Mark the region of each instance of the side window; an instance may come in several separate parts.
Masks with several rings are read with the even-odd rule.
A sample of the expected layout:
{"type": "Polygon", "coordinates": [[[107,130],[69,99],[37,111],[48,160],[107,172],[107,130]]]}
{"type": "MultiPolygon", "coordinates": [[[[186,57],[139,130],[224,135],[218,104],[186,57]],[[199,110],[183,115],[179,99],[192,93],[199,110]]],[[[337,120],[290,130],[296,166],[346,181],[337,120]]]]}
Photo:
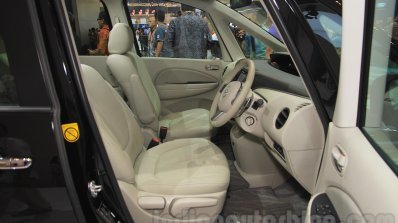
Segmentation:
{"type": "MultiPolygon", "coordinates": [[[[275,68],[290,74],[297,76],[300,76],[288,52],[272,49],[284,42],[276,26],[271,17],[263,7],[260,1],[255,0],[251,2],[251,5],[243,7],[233,7],[234,10],[242,15],[259,27],[260,33],[257,33],[257,36],[262,35],[267,38],[262,40],[248,32],[244,29],[230,22],[230,29],[235,37],[245,57],[260,62],[264,62],[269,64],[275,68]]],[[[227,0],[218,0],[230,8],[233,1],[227,0]]]]}
{"type": "Polygon", "coordinates": [[[0,106],[14,105],[18,104],[16,87],[14,77],[10,69],[8,57],[5,43],[4,42],[3,38],[0,34],[0,106]]]}
{"type": "Polygon", "coordinates": [[[195,59],[213,59],[222,57],[217,35],[210,19],[205,12],[187,5],[183,4],[166,1],[162,1],[162,3],[144,3],[138,0],[132,0],[127,3],[131,18],[136,34],[136,38],[138,41],[138,45],[142,55],[148,57],[188,58],[195,59]]]}
{"type": "Polygon", "coordinates": [[[264,42],[258,39],[245,30],[239,27],[232,24],[231,25],[231,29],[243,52],[246,58],[249,58],[255,60],[268,60],[270,59],[270,55],[273,51],[273,49],[272,48],[267,46],[264,42]]]}
{"type": "Polygon", "coordinates": [[[393,170],[398,174],[398,50],[397,46],[398,42],[398,25],[397,2],[376,0],[374,7],[374,18],[373,23],[368,26],[372,34],[370,43],[367,47],[367,51],[370,52],[370,58],[366,73],[363,74],[365,81],[364,85],[366,96],[364,103],[364,114],[362,128],[367,137],[375,146],[379,153],[386,161],[393,170]]]}
{"type": "Polygon", "coordinates": [[[70,22],[75,41],[79,55],[83,55],[102,56],[109,55],[108,48],[109,34],[112,28],[112,24],[108,13],[106,9],[101,2],[97,1],[76,1],[76,3],[72,0],[66,0],[65,2],[68,12],[70,22]]]}
{"type": "MultiPolygon", "coordinates": [[[[260,60],[264,61],[268,63],[277,69],[294,75],[299,76],[298,71],[297,71],[289,54],[277,52],[275,52],[273,48],[269,46],[240,27],[236,26],[231,23],[230,28],[234,35],[246,58],[254,60],[260,60]]],[[[280,35],[272,23],[265,31],[269,32],[270,34],[279,39],[280,39],[280,35]]]]}
{"type": "MultiPolygon", "coordinates": [[[[232,30],[246,58],[257,60],[270,60],[270,56],[275,51],[269,46],[262,41],[252,35],[241,27],[235,26],[234,24],[230,24],[232,30]]],[[[237,11],[247,18],[260,27],[266,32],[277,38],[278,40],[282,40],[277,30],[275,25],[272,20],[267,14],[267,13],[258,2],[254,2],[249,8],[239,8],[237,11]]]]}
{"type": "Polygon", "coordinates": [[[334,48],[339,58],[341,54],[342,32],[342,17],[333,11],[327,8],[320,5],[313,4],[308,6],[302,11],[308,23],[312,29],[321,44],[320,45],[325,49],[325,45],[324,41],[334,48]]]}

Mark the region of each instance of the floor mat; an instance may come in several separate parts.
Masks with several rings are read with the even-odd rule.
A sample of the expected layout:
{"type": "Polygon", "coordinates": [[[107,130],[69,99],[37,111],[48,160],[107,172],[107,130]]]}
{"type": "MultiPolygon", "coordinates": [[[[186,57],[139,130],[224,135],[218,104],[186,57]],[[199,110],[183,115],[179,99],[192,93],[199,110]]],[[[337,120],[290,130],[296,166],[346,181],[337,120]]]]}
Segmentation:
{"type": "Polygon", "coordinates": [[[223,151],[225,155],[228,160],[235,160],[234,153],[233,155],[233,150],[231,145],[230,134],[230,130],[232,126],[230,123],[227,123],[227,124],[219,128],[216,135],[213,137],[212,137],[211,141],[216,145],[223,151]]]}
{"type": "Polygon", "coordinates": [[[301,187],[297,181],[292,178],[291,177],[288,181],[274,189],[275,196],[279,198],[282,201],[286,201],[292,204],[293,206],[294,213],[298,214],[304,210],[305,211],[307,207],[309,199],[310,199],[311,195],[301,187]]]}
{"type": "Polygon", "coordinates": [[[219,129],[218,134],[210,140],[217,145],[224,153],[227,157],[230,170],[230,183],[224,207],[219,220],[214,222],[246,223],[275,222],[301,222],[302,217],[305,216],[305,212],[310,196],[294,179],[289,180],[278,187],[273,189],[269,187],[255,188],[249,188],[249,185],[239,173],[234,164],[235,159],[232,148],[229,134],[230,126],[225,126],[219,129]]]}
{"type": "Polygon", "coordinates": [[[275,189],[269,187],[255,188],[245,188],[241,182],[237,180],[237,176],[233,178],[234,168],[231,168],[231,181],[230,186],[225,203],[224,208],[221,214],[223,218],[224,222],[295,222],[300,222],[305,213],[309,198],[309,194],[294,180],[290,180],[275,189]],[[234,184],[238,182],[235,186],[234,184]]]}
{"type": "Polygon", "coordinates": [[[291,210],[293,209],[292,205],[287,202],[281,201],[276,197],[271,188],[257,188],[253,189],[246,189],[242,190],[232,191],[228,194],[222,215],[227,216],[233,214],[240,216],[241,215],[254,215],[256,212],[261,215],[269,215],[280,216],[286,213],[287,210],[291,210]]]}
{"type": "Polygon", "coordinates": [[[230,182],[229,186],[228,191],[233,191],[247,189],[249,188],[249,184],[239,173],[234,164],[234,161],[230,160],[228,160],[229,167],[230,171],[230,182]]]}

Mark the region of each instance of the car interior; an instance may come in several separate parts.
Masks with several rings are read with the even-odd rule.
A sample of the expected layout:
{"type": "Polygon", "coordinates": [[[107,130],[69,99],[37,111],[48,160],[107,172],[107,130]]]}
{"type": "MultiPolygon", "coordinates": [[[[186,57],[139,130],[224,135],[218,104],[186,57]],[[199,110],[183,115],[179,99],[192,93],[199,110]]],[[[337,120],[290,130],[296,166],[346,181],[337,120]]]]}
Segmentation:
{"type": "MultiPolygon", "coordinates": [[[[241,11],[232,9],[223,1],[174,1],[179,4],[188,4],[203,11],[211,25],[215,27],[222,58],[202,59],[145,57],[136,48],[134,31],[120,2],[115,0],[105,0],[101,2],[112,18],[112,29],[109,38],[109,56],[92,56],[80,55],[82,77],[93,114],[125,202],[133,219],[137,222],[149,222],[155,220],[161,222],[214,222],[219,215],[240,223],[245,217],[260,214],[267,216],[280,216],[290,212],[299,219],[304,217],[310,197],[315,191],[315,185],[325,142],[325,132],[315,107],[295,69],[286,47],[281,40],[273,36],[257,23],[258,19],[245,14],[245,8],[241,11]],[[271,56],[264,55],[261,59],[246,56],[231,29],[241,27],[272,50],[271,56]],[[158,146],[150,147],[149,143],[153,137],[158,137],[165,126],[168,131],[158,146]]],[[[257,2],[257,10],[261,9],[264,22],[266,11],[263,5],[257,2]]]]}
{"type": "Polygon", "coordinates": [[[4,26],[0,33],[0,181],[2,196],[0,200],[0,222],[172,222],[177,223],[270,222],[395,222],[398,216],[398,118],[398,59],[397,55],[398,25],[398,0],[355,1],[341,0],[119,0],[27,0],[23,1],[4,1],[0,13],[4,26]]]}

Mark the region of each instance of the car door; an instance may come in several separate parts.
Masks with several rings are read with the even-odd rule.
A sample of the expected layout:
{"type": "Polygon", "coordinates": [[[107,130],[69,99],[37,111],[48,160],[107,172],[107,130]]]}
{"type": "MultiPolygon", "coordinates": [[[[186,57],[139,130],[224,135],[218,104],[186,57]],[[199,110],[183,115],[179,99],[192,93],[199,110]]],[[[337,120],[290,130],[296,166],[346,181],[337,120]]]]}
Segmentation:
{"type": "Polygon", "coordinates": [[[64,151],[70,164],[68,167],[72,174],[68,179],[73,181],[78,197],[75,208],[75,214],[82,210],[82,217],[78,218],[82,222],[132,222],[131,218],[123,201],[113,172],[111,168],[95,122],[86,96],[81,78],[80,63],[76,57],[77,53],[70,25],[73,15],[68,14],[63,1],[55,1],[39,0],[36,7],[32,6],[38,13],[39,23],[36,28],[42,35],[37,38],[46,40],[40,44],[47,57],[49,72],[42,75],[48,76],[53,82],[48,84],[49,89],[55,89],[49,94],[58,97],[59,109],[58,119],[53,121],[54,129],[62,132],[62,142],[65,147],[64,151]]]}
{"type": "Polygon", "coordinates": [[[306,223],[318,218],[328,218],[338,222],[395,222],[398,216],[398,204],[397,151],[397,99],[396,91],[397,87],[396,64],[397,60],[395,43],[397,36],[397,27],[395,18],[397,18],[397,1],[373,1],[367,2],[343,1],[343,39],[339,89],[334,118],[329,127],[326,146],[316,188],[317,193],[313,196],[308,207],[306,223]]]}
{"type": "Polygon", "coordinates": [[[2,1],[0,9],[0,18],[4,23],[0,32],[0,195],[0,222],[54,222],[58,221],[65,222],[78,222],[82,215],[78,208],[77,197],[66,159],[65,149],[61,143],[63,139],[61,133],[59,124],[59,106],[51,90],[46,88],[52,82],[45,76],[46,70],[46,64],[43,60],[43,52],[40,46],[40,39],[37,25],[38,17],[34,10],[34,5],[32,1],[2,1]],[[20,14],[25,16],[14,16],[20,14]]]}

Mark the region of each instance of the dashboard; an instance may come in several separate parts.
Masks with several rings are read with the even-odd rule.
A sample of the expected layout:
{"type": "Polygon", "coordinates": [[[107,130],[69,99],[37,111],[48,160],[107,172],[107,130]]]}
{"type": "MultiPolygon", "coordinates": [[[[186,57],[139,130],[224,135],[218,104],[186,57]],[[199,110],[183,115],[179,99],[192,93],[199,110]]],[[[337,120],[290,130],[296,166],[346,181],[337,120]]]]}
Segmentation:
{"type": "Polygon", "coordinates": [[[311,193],[315,187],[316,174],[319,169],[325,138],[323,127],[315,108],[311,101],[307,98],[269,89],[261,88],[253,91],[253,96],[249,106],[240,116],[235,119],[240,128],[246,132],[260,138],[264,146],[275,159],[305,188],[311,193]]]}

